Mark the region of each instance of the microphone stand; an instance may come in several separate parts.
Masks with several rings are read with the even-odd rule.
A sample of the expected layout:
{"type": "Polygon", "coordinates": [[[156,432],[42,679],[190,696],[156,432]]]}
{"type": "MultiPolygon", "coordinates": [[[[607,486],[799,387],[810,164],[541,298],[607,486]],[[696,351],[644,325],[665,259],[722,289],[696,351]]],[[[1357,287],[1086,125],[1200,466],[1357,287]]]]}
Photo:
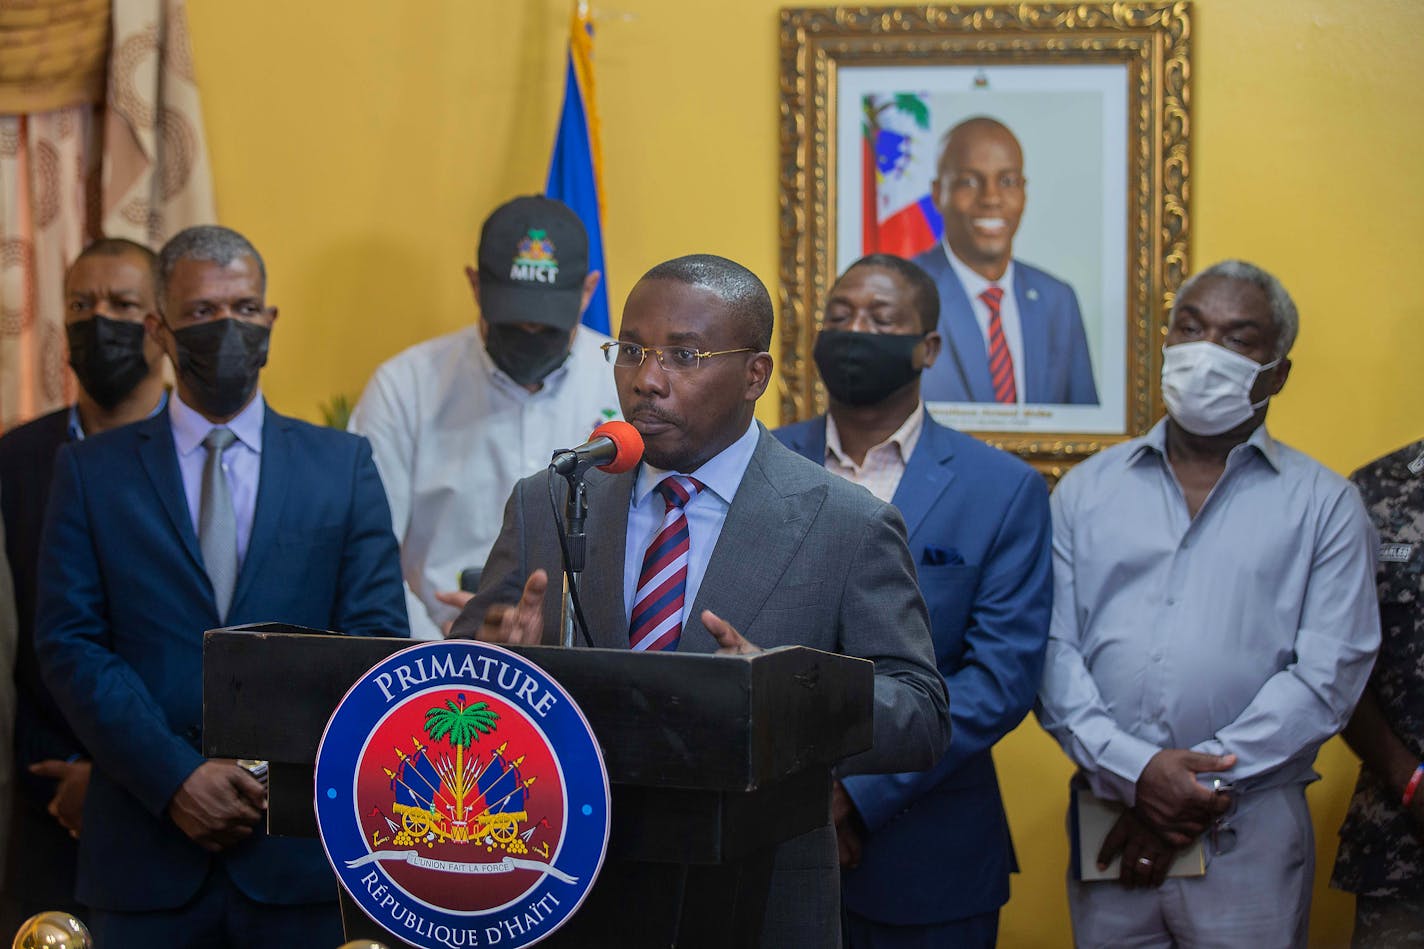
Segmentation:
{"type": "MultiPolygon", "coordinates": [[[[587,493],[583,477],[588,465],[582,464],[569,471],[560,473],[551,462],[549,474],[562,474],[568,485],[568,496],[559,533],[560,548],[563,560],[563,582],[561,644],[567,647],[574,646],[575,622],[581,630],[585,644],[592,647],[593,643],[582,609],[579,594],[579,575],[584,570],[586,559],[586,545],[587,493]]],[[[549,483],[550,502],[557,522],[559,513],[554,490],[554,480],[550,476],[549,483]]]]}
{"type": "MultiPolygon", "coordinates": [[[[581,614],[581,610],[576,610],[574,604],[579,592],[579,576],[586,566],[586,544],[587,492],[581,469],[565,477],[569,485],[565,514],[567,551],[564,574],[562,645],[571,648],[574,644],[575,615],[581,614]]],[[[584,638],[591,646],[591,637],[585,627],[584,638]]]]}
{"type": "MultiPolygon", "coordinates": [[[[626,461],[636,462],[642,451],[642,441],[636,430],[625,422],[610,421],[596,428],[588,443],[578,448],[555,452],[549,465],[548,492],[563,561],[561,641],[564,646],[573,646],[575,620],[582,631],[584,642],[591,648],[593,643],[580,600],[579,577],[585,567],[586,547],[587,492],[584,477],[587,469],[602,460],[610,467],[621,457],[626,461]],[[569,487],[564,516],[560,518],[553,475],[563,475],[569,487]],[[612,459],[606,457],[610,448],[614,451],[612,459]]],[[[625,470],[630,465],[624,464],[620,470],[625,470]]]]}

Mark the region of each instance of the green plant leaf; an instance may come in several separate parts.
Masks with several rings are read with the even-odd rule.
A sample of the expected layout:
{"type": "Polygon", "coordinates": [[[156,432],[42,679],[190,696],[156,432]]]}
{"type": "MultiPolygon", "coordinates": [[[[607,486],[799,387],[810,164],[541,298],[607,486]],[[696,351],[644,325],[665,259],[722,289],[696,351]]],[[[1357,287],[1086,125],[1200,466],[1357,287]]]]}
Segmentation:
{"type": "Polygon", "coordinates": [[[320,404],[318,408],[325,426],[341,430],[346,430],[353,410],[353,406],[349,397],[344,394],[336,394],[328,402],[320,404]]]}

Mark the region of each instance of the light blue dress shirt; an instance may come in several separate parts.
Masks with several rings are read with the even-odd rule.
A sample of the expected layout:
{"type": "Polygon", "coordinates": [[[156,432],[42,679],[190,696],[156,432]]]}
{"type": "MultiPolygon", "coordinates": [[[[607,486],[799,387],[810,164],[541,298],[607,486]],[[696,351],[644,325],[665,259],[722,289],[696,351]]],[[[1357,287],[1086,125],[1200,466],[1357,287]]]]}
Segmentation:
{"type": "MultiPolygon", "coordinates": [[[[68,439],[73,442],[83,441],[85,434],[79,413],[77,402],[70,405],[68,417],[68,439]]],[[[169,391],[165,389],[154,409],[146,418],[152,418],[164,410],[167,406],[169,398],[169,391]]]]}
{"type": "Polygon", "coordinates": [[[195,535],[199,525],[203,472],[208,452],[202,443],[212,429],[222,426],[232,430],[236,438],[223,452],[223,467],[230,489],[236,523],[239,571],[245,558],[251,533],[260,469],[262,434],[265,412],[265,400],[259,390],[247,407],[223,426],[215,425],[185,403],[176,391],[169,402],[170,419],[183,485],[195,535]]]}
{"type": "Polygon", "coordinates": [[[1052,494],[1055,597],[1039,712],[1041,722],[1082,769],[1096,795],[1133,804],[1137,778],[1156,751],[1174,747],[1238,756],[1238,764],[1224,775],[1242,790],[1311,781],[1317,748],[1346,723],[1370,673],[1380,638],[1374,578],[1375,534],[1354,486],[1310,458],[1273,440],[1262,425],[1229,455],[1224,472],[1193,520],[1166,456],[1165,420],[1143,437],[1113,447],[1077,465],[1052,494]]]}
{"type": "Polygon", "coordinates": [[[745,434],[692,473],[663,471],[643,462],[639,470],[630,502],[625,555],[625,615],[630,615],[645,552],[661,526],[666,510],[665,501],[653,490],[666,477],[675,474],[696,478],[705,487],[685,507],[689,532],[688,574],[682,617],[685,626],[730,506],[752,457],[760,436],[760,427],[753,421],[745,434]]]}

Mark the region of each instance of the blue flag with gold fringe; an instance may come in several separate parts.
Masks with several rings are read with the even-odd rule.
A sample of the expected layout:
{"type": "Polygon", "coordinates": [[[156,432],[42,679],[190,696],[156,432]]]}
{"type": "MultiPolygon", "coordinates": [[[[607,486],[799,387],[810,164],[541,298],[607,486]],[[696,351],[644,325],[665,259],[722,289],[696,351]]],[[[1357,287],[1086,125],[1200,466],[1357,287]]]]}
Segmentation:
{"type": "Polygon", "coordinates": [[[575,2],[571,21],[565,95],[546,188],[547,196],[564,202],[574,210],[586,228],[589,244],[589,269],[602,272],[602,277],[582,319],[583,324],[604,334],[609,334],[611,327],[602,231],[603,214],[602,161],[598,119],[595,106],[593,67],[593,29],[587,2],[575,2]]]}

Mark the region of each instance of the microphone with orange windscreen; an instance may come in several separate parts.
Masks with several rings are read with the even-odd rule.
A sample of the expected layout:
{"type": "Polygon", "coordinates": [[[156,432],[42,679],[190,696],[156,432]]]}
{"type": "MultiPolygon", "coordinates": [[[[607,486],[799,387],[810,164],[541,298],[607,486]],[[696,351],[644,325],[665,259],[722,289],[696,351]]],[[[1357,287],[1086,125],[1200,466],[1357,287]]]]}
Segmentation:
{"type": "Polygon", "coordinates": [[[562,641],[565,646],[573,646],[574,617],[589,647],[593,643],[579,598],[578,577],[585,567],[586,550],[587,488],[583,477],[591,466],[611,474],[624,473],[634,468],[642,458],[644,447],[642,436],[631,424],[620,420],[611,420],[596,427],[583,445],[553,453],[549,468],[549,494],[556,523],[559,527],[559,538],[565,576],[567,602],[562,641]],[[560,520],[552,475],[561,475],[569,483],[564,517],[560,520]]]}
{"type": "Polygon", "coordinates": [[[640,433],[629,423],[619,420],[612,420],[599,425],[594,429],[587,442],[575,448],[558,451],[553,454],[550,465],[551,471],[565,477],[576,476],[591,467],[613,474],[622,473],[632,469],[641,460],[644,446],[640,433]]]}

